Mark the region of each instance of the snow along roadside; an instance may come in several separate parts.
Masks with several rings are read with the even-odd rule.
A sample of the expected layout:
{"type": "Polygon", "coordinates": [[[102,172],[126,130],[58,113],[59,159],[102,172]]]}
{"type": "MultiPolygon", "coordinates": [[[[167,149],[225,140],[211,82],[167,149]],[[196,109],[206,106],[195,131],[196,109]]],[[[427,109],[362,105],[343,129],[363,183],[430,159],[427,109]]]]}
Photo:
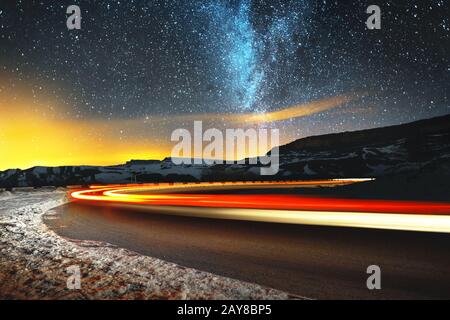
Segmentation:
{"type": "Polygon", "coordinates": [[[68,201],[65,190],[40,190],[21,192],[0,192],[0,299],[10,298],[15,299],[284,299],[295,298],[283,292],[185,267],[142,255],[105,243],[90,241],[80,241],[64,239],[46,227],[41,218],[45,212],[68,201]],[[79,266],[81,273],[81,290],[71,290],[67,289],[67,281],[70,274],[66,269],[72,266],[79,266]]]}

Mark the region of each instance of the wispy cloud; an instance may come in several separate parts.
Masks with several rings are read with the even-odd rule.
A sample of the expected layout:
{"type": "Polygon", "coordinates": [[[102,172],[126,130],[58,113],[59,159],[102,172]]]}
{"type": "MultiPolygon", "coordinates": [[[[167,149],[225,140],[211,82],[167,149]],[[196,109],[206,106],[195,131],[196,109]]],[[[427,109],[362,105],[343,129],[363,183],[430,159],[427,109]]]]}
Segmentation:
{"type": "Polygon", "coordinates": [[[350,96],[338,96],[314,101],[302,104],[286,107],[274,112],[258,113],[235,113],[231,114],[227,113],[212,113],[188,115],[176,115],[171,118],[170,122],[202,121],[210,121],[214,122],[218,120],[233,125],[250,125],[270,123],[303,117],[322,112],[344,105],[357,99],[356,97],[348,95],[350,96]]]}

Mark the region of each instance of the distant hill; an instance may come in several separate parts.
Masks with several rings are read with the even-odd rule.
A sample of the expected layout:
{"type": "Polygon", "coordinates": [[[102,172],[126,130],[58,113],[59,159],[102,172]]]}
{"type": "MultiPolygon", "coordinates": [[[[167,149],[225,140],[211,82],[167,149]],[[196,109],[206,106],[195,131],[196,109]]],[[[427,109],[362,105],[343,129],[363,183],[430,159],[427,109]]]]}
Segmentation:
{"type": "Polygon", "coordinates": [[[394,126],[351,132],[347,132],[309,137],[300,139],[281,147],[280,151],[283,171],[291,173],[295,175],[303,173],[323,177],[366,177],[371,176],[376,177],[405,172],[412,172],[422,170],[438,170],[449,171],[450,151],[450,115],[394,126]]]}
{"type": "Polygon", "coordinates": [[[421,120],[405,124],[391,126],[350,132],[346,132],[309,137],[297,140],[281,147],[283,151],[294,150],[306,150],[331,149],[337,146],[340,148],[347,148],[376,143],[381,144],[385,143],[389,140],[396,140],[405,138],[410,139],[415,142],[423,142],[413,140],[435,134],[448,134],[450,131],[450,115],[429,119],[421,120]]]}
{"type": "Polygon", "coordinates": [[[100,183],[161,182],[190,181],[265,180],[281,180],[356,177],[393,177],[401,175],[418,175],[441,178],[450,176],[450,115],[440,117],[394,126],[352,132],[348,132],[303,138],[280,147],[280,172],[274,176],[259,176],[259,166],[251,165],[174,165],[170,158],[162,160],[132,160],[122,165],[101,167],[97,166],[36,167],[25,170],[14,169],[0,172],[0,187],[5,188],[20,186],[59,186],[100,183]]]}

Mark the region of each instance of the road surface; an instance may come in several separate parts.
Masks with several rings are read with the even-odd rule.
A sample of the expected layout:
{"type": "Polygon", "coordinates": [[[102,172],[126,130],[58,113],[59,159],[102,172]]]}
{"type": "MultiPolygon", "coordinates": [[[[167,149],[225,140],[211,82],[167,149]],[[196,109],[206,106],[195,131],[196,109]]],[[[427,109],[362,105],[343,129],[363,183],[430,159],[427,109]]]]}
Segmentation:
{"type": "MultiPolygon", "coordinates": [[[[46,223],[60,235],[71,238],[104,241],[147,255],[202,270],[283,290],[297,295],[320,299],[349,298],[378,299],[407,298],[450,298],[450,255],[448,249],[450,245],[450,233],[411,232],[394,230],[383,230],[300,225],[263,222],[210,219],[162,214],[158,207],[144,211],[114,203],[102,203],[97,205],[75,202],[56,209],[53,215],[47,216],[46,223]],[[382,290],[371,291],[366,288],[366,270],[369,265],[379,265],[382,271],[382,290]]],[[[163,210],[172,210],[168,206],[163,210]]]]}

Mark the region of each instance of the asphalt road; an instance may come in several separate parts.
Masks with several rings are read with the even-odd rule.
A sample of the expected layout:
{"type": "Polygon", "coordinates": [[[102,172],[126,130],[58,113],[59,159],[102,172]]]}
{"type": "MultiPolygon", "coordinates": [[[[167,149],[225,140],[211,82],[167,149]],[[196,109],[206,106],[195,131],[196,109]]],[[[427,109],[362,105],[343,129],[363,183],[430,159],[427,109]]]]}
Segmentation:
{"type": "Polygon", "coordinates": [[[46,217],[45,223],[60,235],[71,238],[104,241],[150,256],[206,271],[279,289],[305,297],[323,299],[357,299],[450,298],[450,234],[295,225],[259,222],[209,219],[158,214],[156,207],[153,212],[142,212],[106,204],[96,206],[79,203],[71,203],[54,210],[53,215],[46,217]],[[382,290],[369,291],[366,286],[367,266],[376,264],[382,269],[382,290]]]}

